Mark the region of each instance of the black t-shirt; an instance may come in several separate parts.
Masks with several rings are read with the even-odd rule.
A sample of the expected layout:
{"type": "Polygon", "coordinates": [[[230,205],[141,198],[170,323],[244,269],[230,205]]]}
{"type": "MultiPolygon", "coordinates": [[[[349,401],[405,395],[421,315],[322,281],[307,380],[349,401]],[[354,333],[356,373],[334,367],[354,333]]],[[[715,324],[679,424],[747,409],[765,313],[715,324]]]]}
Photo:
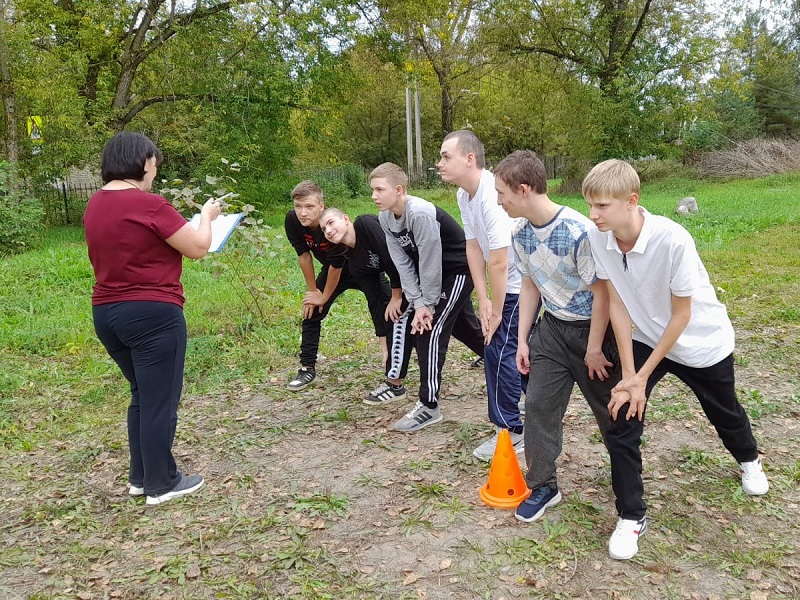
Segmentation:
{"type": "Polygon", "coordinates": [[[312,229],[301,224],[294,210],[289,210],[286,215],[285,222],[285,229],[288,240],[299,256],[309,251],[323,266],[330,266],[336,268],[343,268],[347,261],[347,247],[341,244],[333,244],[326,239],[321,228],[312,229]]]}
{"type": "Polygon", "coordinates": [[[349,248],[348,255],[349,271],[353,277],[372,276],[385,272],[389,279],[392,288],[398,289],[402,287],[397,269],[391,260],[386,242],[386,238],[376,215],[359,215],[353,223],[356,234],[356,244],[354,248],[349,248]]]}

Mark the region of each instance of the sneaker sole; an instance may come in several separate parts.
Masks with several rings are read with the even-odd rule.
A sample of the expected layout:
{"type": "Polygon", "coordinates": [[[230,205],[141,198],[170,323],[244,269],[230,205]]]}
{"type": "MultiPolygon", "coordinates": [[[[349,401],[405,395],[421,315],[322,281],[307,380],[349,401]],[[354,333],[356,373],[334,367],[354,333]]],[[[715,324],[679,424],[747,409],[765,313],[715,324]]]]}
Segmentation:
{"type": "Polygon", "coordinates": [[[489,456],[488,455],[484,455],[476,451],[473,451],[473,456],[478,459],[487,462],[491,461],[493,457],[493,455],[489,456]]]}
{"type": "MultiPolygon", "coordinates": [[[[494,456],[494,452],[490,455],[485,455],[481,453],[480,454],[477,449],[473,452],[473,456],[479,459],[487,462],[492,460],[494,456]]],[[[524,445],[519,446],[514,446],[515,453],[519,455],[520,454],[524,454],[524,445]]]]}
{"type": "Polygon", "coordinates": [[[162,504],[176,498],[190,494],[201,488],[204,484],[204,480],[201,480],[197,485],[175,492],[168,492],[159,496],[148,496],[146,502],[147,505],[157,505],[162,504]]]}
{"type": "Polygon", "coordinates": [[[440,414],[438,418],[436,418],[429,420],[424,423],[417,426],[413,428],[407,429],[400,429],[396,427],[394,429],[399,432],[406,433],[410,433],[418,431],[426,427],[440,422],[443,420],[443,416],[440,414]]]}
{"type": "Polygon", "coordinates": [[[637,554],[638,554],[638,546],[636,550],[636,551],[631,554],[623,556],[615,555],[612,553],[610,549],[609,550],[609,557],[614,560],[628,560],[632,558],[637,554]]]}
{"type": "Polygon", "coordinates": [[[407,396],[407,392],[399,396],[395,396],[387,400],[383,401],[371,400],[370,398],[366,398],[362,401],[366,404],[372,406],[377,406],[389,404],[398,400],[404,400],[407,396]]]}
{"type": "Polygon", "coordinates": [[[544,514],[547,508],[553,507],[560,503],[562,497],[559,490],[554,498],[553,498],[546,504],[536,513],[530,518],[525,518],[518,515],[515,510],[515,518],[521,522],[530,523],[535,521],[541,518],[544,514]]]}
{"type": "Polygon", "coordinates": [[[316,382],[316,377],[315,379],[305,384],[298,386],[293,386],[290,384],[287,385],[287,389],[290,391],[300,391],[310,386],[316,382]]]}

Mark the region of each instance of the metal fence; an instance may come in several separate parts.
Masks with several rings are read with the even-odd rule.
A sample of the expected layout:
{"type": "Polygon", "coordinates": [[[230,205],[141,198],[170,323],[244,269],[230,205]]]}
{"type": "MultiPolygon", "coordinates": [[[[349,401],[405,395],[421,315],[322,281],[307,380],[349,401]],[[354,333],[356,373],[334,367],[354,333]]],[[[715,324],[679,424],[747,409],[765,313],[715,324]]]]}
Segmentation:
{"type": "Polygon", "coordinates": [[[41,186],[33,190],[33,195],[42,202],[45,212],[45,218],[47,226],[81,225],[88,198],[100,188],[100,183],[95,184],[84,182],[78,183],[60,180],[49,186],[41,186]]]}
{"type": "MultiPolygon", "coordinates": [[[[47,226],[81,225],[88,198],[100,188],[101,182],[75,181],[68,178],[46,186],[40,186],[33,190],[33,195],[41,201],[45,210],[47,226]]],[[[320,169],[296,170],[267,173],[265,179],[273,177],[289,178],[299,180],[308,178],[318,180],[327,184],[335,182],[348,187],[354,192],[358,190],[368,194],[367,176],[369,172],[353,165],[320,169]]],[[[426,161],[421,172],[411,173],[410,184],[414,186],[431,187],[442,185],[435,163],[426,161]]],[[[546,168],[548,179],[562,178],[569,165],[569,158],[556,156],[541,157],[546,168]]]]}

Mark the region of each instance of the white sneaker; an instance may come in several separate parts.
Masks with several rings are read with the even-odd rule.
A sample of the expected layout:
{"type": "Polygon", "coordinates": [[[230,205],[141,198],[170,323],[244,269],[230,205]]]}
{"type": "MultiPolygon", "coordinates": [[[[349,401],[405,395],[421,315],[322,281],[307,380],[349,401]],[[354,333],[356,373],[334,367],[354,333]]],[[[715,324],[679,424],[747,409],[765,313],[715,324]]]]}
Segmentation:
{"type": "Polygon", "coordinates": [[[608,545],[609,556],[613,559],[618,560],[626,560],[631,558],[638,553],[638,539],[646,532],[647,528],[646,517],[638,521],[619,518],[614,532],[609,540],[608,545]]]}
{"type": "Polygon", "coordinates": [[[747,462],[739,463],[741,474],[741,481],[742,489],[746,494],[756,496],[765,495],[769,489],[769,484],[763,469],[760,458],[755,460],[747,462]]]}
{"type": "Polygon", "coordinates": [[[134,497],[143,496],[144,494],[144,488],[139,486],[136,486],[132,484],[130,484],[129,491],[129,495],[134,497]]]}
{"type": "Polygon", "coordinates": [[[396,386],[385,381],[364,398],[364,403],[370,405],[383,405],[406,398],[407,394],[406,388],[401,384],[396,386]]]}
{"type": "MultiPolygon", "coordinates": [[[[499,434],[499,430],[497,430],[493,437],[483,443],[473,451],[473,455],[480,460],[491,461],[495,453],[499,434]]],[[[517,454],[524,453],[524,435],[520,433],[509,432],[514,449],[517,454]]]]}

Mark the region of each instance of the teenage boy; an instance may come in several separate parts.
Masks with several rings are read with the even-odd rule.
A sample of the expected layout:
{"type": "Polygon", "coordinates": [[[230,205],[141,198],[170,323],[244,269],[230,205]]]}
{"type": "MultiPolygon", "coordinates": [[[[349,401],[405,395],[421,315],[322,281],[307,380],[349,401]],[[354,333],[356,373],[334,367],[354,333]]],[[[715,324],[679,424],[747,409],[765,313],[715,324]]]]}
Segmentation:
{"type": "Polygon", "coordinates": [[[381,289],[387,275],[391,286],[391,298],[377,293],[367,293],[367,299],[380,300],[380,306],[370,308],[371,313],[378,309],[385,317],[388,336],[381,339],[388,341],[388,359],[384,362],[386,380],[363,399],[368,405],[383,405],[405,398],[407,394],[402,382],[407,373],[412,341],[407,333],[407,319],[401,320],[402,289],[398,272],[391,260],[384,233],[375,215],[360,215],[352,222],[348,215],[336,208],[327,208],[320,214],[320,226],[325,236],[331,243],[343,245],[348,249],[347,253],[350,275],[364,289],[374,290],[381,289]]]}
{"type": "Polygon", "coordinates": [[[292,191],[294,208],[288,211],[285,218],[285,229],[288,240],[297,253],[300,268],[307,286],[302,308],[303,314],[300,359],[300,368],[296,376],[288,384],[288,390],[301,391],[316,379],[315,367],[318,354],[322,322],[336,298],[347,289],[359,289],[366,295],[376,335],[380,340],[385,363],[386,357],[385,324],[382,304],[391,294],[388,282],[384,278],[382,286],[363,287],[350,276],[347,264],[347,247],[339,244],[333,244],[326,239],[319,223],[320,216],[325,207],[322,189],[315,182],[306,180],[298,184],[292,191]],[[319,274],[315,277],[312,254],[322,265],[319,274]]]}
{"type": "Polygon", "coordinates": [[[473,454],[481,460],[490,461],[494,455],[500,429],[508,429],[516,452],[524,452],[523,424],[519,405],[522,388],[521,376],[516,364],[519,297],[521,278],[510,249],[513,221],[498,204],[494,175],[485,168],[484,145],[472,131],[460,130],[448,134],[443,141],[437,165],[442,181],[458,186],[457,199],[465,234],[467,260],[478,300],[478,313],[486,346],[484,360],[489,420],[498,428],[494,435],[474,450],[473,454]],[[487,268],[491,297],[487,288],[487,268]]]}
{"type": "Polygon", "coordinates": [[[604,284],[597,279],[586,231],[593,227],[588,219],[573,209],[555,204],[547,195],[546,169],[540,159],[532,151],[517,151],[505,158],[495,167],[495,181],[499,202],[511,217],[523,217],[513,233],[513,246],[517,264],[523,276],[520,301],[517,365],[521,373],[529,372],[535,384],[528,387],[526,402],[525,451],[527,462],[526,482],[532,493],[516,509],[515,517],[524,522],[533,522],[561,500],[556,477],[556,460],[562,450],[563,438],[563,420],[573,388],[577,384],[593,413],[611,457],[613,479],[619,443],[609,432],[610,420],[607,408],[613,386],[619,381],[621,372],[613,336],[608,325],[608,297],[604,284]],[[529,336],[539,299],[543,300],[544,314],[529,336]]]}
{"type": "Polygon", "coordinates": [[[442,209],[425,200],[406,194],[407,176],[400,167],[392,163],[382,163],[370,173],[372,197],[380,211],[379,222],[385,234],[390,256],[398,271],[411,320],[411,333],[417,336],[415,342],[420,370],[419,400],[413,409],[393,425],[397,431],[413,432],[442,420],[442,415],[438,404],[442,373],[451,334],[480,356],[484,355],[483,335],[480,324],[472,308],[470,295],[473,288],[466,257],[464,232],[455,220],[442,209]]]}
{"type": "Polygon", "coordinates": [[[612,467],[620,476],[613,489],[626,501],[618,504],[619,522],[609,544],[611,558],[624,559],[633,556],[638,549],[638,539],[646,530],[640,445],[647,400],[657,382],[668,372],[685,382],[694,393],[725,446],[740,466],[742,490],[749,495],[764,495],[769,488],[748,417],[736,396],[733,365],[734,331],[724,306],[718,300],[691,236],[683,227],[667,218],[651,214],[639,205],[640,182],[636,170],[621,160],[607,160],[595,166],[583,181],[582,192],[590,208],[590,217],[597,227],[589,234],[599,278],[607,280],[610,298],[610,319],[618,342],[622,369],[622,381],[615,387],[609,409],[613,422],[612,429],[620,431],[625,451],[612,467]]]}

